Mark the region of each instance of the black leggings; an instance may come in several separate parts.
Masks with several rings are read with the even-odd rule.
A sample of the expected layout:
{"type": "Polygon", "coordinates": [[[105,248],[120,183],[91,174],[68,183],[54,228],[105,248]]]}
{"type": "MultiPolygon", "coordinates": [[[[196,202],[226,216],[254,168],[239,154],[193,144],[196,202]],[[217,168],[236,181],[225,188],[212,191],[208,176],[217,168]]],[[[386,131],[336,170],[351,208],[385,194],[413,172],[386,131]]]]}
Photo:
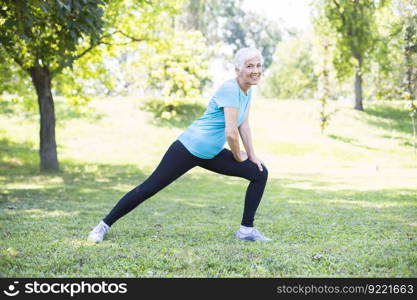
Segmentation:
{"type": "Polygon", "coordinates": [[[155,194],[178,178],[189,170],[197,166],[225,175],[241,177],[250,181],[249,185],[246,192],[243,217],[241,224],[249,227],[253,227],[254,216],[263,194],[267,180],[268,172],[265,166],[263,166],[263,171],[259,170],[257,165],[249,160],[242,162],[237,162],[234,158],[232,153],[229,149],[224,149],[212,159],[202,159],[195,156],[190,153],[178,139],[168,148],[159,165],[149,177],[141,184],[133,189],[123,196],[107,216],[103,220],[106,224],[110,226],[120,218],[128,213],[141,203],[155,194]]]}

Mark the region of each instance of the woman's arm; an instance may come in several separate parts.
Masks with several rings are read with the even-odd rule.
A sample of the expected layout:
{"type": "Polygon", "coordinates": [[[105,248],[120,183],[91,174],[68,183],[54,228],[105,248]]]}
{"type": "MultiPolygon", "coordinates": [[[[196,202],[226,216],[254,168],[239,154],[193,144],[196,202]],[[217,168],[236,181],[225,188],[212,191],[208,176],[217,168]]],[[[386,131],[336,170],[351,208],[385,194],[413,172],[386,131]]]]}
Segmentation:
{"type": "Polygon", "coordinates": [[[255,157],[254,148],[253,149],[251,130],[249,124],[248,118],[248,114],[245,120],[244,120],[238,130],[239,130],[240,136],[241,136],[244,147],[247,153],[249,158],[254,157],[255,157]]]}
{"type": "Polygon", "coordinates": [[[246,151],[248,155],[248,158],[256,164],[257,164],[260,171],[263,171],[262,162],[256,157],[253,146],[252,142],[252,138],[251,131],[249,124],[249,111],[246,117],[246,118],[242,123],[238,130],[242,139],[243,144],[246,151]]]}
{"type": "Polygon", "coordinates": [[[225,123],[225,132],[226,138],[234,157],[236,161],[240,162],[244,161],[249,158],[245,152],[240,150],[239,137],[239,131],[237,126],[238,112],[237,108],[228,107],[224,107],[225,123]]]}

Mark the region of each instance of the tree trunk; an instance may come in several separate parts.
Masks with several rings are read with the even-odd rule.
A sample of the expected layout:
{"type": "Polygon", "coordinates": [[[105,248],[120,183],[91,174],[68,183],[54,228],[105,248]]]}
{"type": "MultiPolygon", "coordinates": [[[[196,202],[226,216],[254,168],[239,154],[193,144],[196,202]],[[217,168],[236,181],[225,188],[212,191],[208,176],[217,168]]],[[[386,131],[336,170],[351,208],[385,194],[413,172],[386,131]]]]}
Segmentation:
{"type": "Polygon", "coordinates": [[[51,76],[49,70],[45,67],[37,66],[29,69],[29,74],[30,74],[37,93],[40,116],[40,148],[39,152],[40,156],[40,167],[41,171],[58,171],[59,167],[57,153],[55,135],[55,121],[54,104],[51,89],[51,76]]]}
{"type": "Polygon", "coordinates": [[[358,55],[356,57],[358,64],[356,67],[355,74],[355,106],[354,108],[358,110],[363,111],[363,106],[362,101],[363,103],[362,88],[362,58],[358,55]]]}

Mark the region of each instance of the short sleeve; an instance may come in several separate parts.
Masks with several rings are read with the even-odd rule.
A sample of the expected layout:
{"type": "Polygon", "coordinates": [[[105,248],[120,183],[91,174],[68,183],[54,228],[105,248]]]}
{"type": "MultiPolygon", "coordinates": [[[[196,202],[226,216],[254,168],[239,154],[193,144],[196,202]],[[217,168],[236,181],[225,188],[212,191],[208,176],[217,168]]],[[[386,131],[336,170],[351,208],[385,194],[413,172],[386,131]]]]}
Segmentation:
{"type": "Polygon", "coordinates": [[[216,92],[214,96],[214,99],[218,107],[230,107],[239,108],[239,90],[238,85],[233,83],[232,81],[228,81],[219,88],[216,92]]]}

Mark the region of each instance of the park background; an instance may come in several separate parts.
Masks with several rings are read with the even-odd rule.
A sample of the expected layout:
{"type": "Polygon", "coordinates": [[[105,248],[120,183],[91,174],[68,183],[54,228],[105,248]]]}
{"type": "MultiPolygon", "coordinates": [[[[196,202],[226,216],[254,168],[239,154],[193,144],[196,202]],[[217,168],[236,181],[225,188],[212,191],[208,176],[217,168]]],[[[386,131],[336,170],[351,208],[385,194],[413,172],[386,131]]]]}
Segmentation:
{"type": "Polygon", "coordinates": [[[319,0],[315,1],[151,0],[102,1],[98,0],[0,0],[0,277],[417,277],[417,161],[416,146],[417,4],[416,0],[319,0]],[[113,225],[103,243],[95,244],[86,241],[87,234],[125,193],[144,180],[155,167],[170,144],[192,121],[203,113],[211,95],[222,81],[234,77],[232,58],[238,48],[256,45],[265,57],[263,80],[254,90],[250,120],[256,153],[269,168],[269,181],[255,221],[257,227],[274,240],[270,243],[243,243],[233,237],[241,219],[246,180],[215,174],[195,168],[113,225]]]}

